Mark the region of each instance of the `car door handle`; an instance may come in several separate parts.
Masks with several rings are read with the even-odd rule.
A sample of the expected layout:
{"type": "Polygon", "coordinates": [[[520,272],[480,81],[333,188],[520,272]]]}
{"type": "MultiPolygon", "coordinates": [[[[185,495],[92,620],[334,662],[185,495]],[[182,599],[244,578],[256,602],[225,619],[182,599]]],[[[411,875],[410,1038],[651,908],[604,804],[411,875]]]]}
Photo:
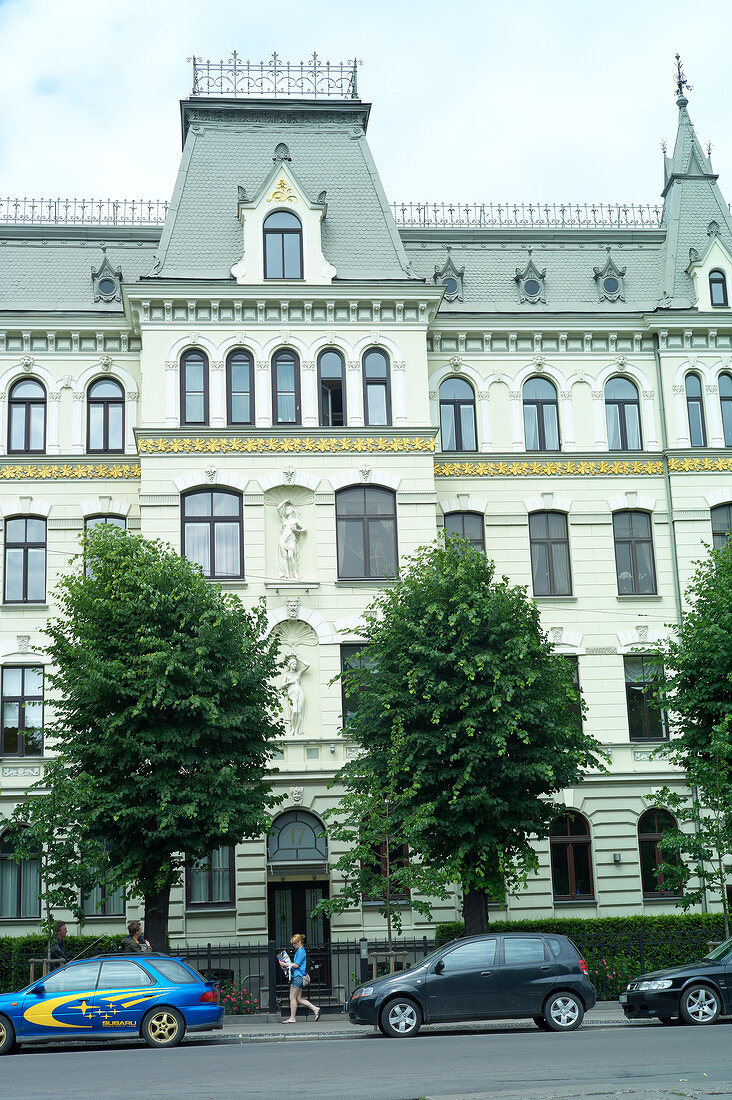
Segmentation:
{"type": "Polygon", "coordinates": [[[482,977],[483,976],[491,976],[493,973],[492,969],[480,972],[482,977]]]}
{"type": "Polygon", "coordinates": [[[541,972],[542,971],[548,971],[552,970],[550,965],[545,965],[540,967],[541,972]]]}

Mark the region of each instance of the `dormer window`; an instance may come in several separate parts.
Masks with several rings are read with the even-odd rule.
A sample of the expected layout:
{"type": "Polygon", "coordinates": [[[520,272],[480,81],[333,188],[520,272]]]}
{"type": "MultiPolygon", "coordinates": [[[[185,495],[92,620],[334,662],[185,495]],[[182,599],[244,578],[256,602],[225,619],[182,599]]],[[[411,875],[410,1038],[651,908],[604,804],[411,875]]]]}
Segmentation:
{"type": "Polygon", "coordinates": [[[280,210],[268,215],[263,224],[264,278],[271,279],[298,280],[303,278],[303,254],[302,225],[298,217],[289,211],[280,210]]]}
{"type": "Polygon", "coordinates": [[[712,307],[728,307],[728,299],[726,279],[725,273],[722,270],[716,269],[710,272],[709,277],[709,281],[710,299],[712,307]]]}
{"type": "Polygon", "coordinates": [[[106,255],[106,248],[103,248],[104,255],[102,263],[98,269],[92,269],[92,280],[94,301],[112,302],[121,300],[121,290],[122,274],[121,270],[112,268],[106,255]]]}
{"type": "Polygon", "coordinates": [[[449,302],[463,300],[463,289],[465,268],[458,269],[449,255],[447,261],[441,266],[435,266],[434,279],[435,284],[444,286],[444,300],[449,302]]]}
{"type": "Polygon", "coordinates": [[[608,253],[608,259],[603,267],[594,267],[593,271],[600,301],[625,301],[624,277],[627,269],[618,267],[608,253]]]}
{"type": "Polygon", "coordinates": [[[520,302],[527,302],[533,304],[546,301],[545,290],[546,269],[538,269],[529,254],[529,261],[524,269],[517,268],[514,278],[518,285],[520,302]]]}

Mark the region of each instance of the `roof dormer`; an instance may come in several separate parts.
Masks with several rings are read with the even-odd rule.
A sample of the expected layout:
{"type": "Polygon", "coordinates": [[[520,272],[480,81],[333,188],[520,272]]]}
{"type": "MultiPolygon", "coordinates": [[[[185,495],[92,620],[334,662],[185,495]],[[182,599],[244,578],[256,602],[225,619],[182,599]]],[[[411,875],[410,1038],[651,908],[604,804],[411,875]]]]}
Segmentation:
{"type": "Polygon", "coordinates": [[[729,283],[732,278],[732,254],[720,234],[718,224],[713,221],[708,227],[709,241],[701,255],[696,248],[689,249],[689,262],[687,270],[694,283],[697,307],[703,311],[730,307],[729,283]]]}

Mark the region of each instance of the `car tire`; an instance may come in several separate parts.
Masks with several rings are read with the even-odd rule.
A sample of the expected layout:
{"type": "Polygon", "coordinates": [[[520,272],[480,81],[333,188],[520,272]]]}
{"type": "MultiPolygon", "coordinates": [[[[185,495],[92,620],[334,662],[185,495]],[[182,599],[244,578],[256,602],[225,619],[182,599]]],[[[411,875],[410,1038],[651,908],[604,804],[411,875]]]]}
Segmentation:
{"type": "Polygon", "coordinates": [[[537,1016],[532,1018],[534,1022],[539,1029],[546,1032],[552,1030],[546,1020],[543,1016],[537,1016]]]}
{"type": "Polygon", "coordinates": [[[722,1007],[721,1000],[716,991],[709,986],[702,984],[694,984],[683,991],[680,1001],[680,1014],[683,1021],[689,1025],[701,1026],[715,1023],[720,1016],[722,1007]]]}
{"type": "Polygon", "coordinates": [[[580,998],[575,994],[565,990],[552,993],[547,999],[544,1006],[544,1018],[550,1030],[558,1032],[567,1032],[575,1030],[581,1025],[584,1017],[584,1007],[580,998]]]}
{"type": "Polygon", "coordinates": [[[422,1013],[415,1001],[405,997],[393,997],[382,1007],[379,1018],[379,1028],[386,1037],[403,1038],[414,1037],[420,1029],[422,1021],[422,1013]]]}
{"type": "Polygon", "coordinates": [[[141,1027],[141,1036],[149,1046],[156,1048],[167,1048],[177,1046],[181,1041],[185,1033],[185,1022],[180,1012],[169,1006],[159,1006],[149,1011],[144,1018],[141,1027]]]}
{"type": "Polygon", "coordinates": [[[15,1030],[12,1023],[8,1017],[0,1014],[0,1056],[6,1054],[11,1053],[17,1048],[16,1035],[15,1030]]]}

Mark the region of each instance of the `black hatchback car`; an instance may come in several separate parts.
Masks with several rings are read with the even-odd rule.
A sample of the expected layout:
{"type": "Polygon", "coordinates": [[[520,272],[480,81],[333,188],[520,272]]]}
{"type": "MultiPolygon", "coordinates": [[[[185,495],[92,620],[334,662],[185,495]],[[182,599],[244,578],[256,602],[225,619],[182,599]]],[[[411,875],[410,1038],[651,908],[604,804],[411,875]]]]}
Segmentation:
{"type": "Polygon", "coordinates": [[[353,1023],[378,1026],[386,1037],[408,1037],[416,1035],[422,1024],[494,1018],[531,1018],[543,1031],[571,1031],[580,1026],[586,1011],[595,1005],[597,992],[587,976],[587,966],[574,944],[566,936],[550,934],[509,933],[463,938],[443,946],[407,970],[395,973],[356,989],[349,1002],[349,1017],[353,1023]]]}
{"type": "Polygon", "coordinates": [[[626,991],[618,997],[627,1019],[658,1018],[663,1024],[672,1024],[678,1020],[691,1025],[703,1025],[715,1023],[721,1015],[732,1014],[732,937],[696,962],[643,974],[629,983],[626,991]]]}

